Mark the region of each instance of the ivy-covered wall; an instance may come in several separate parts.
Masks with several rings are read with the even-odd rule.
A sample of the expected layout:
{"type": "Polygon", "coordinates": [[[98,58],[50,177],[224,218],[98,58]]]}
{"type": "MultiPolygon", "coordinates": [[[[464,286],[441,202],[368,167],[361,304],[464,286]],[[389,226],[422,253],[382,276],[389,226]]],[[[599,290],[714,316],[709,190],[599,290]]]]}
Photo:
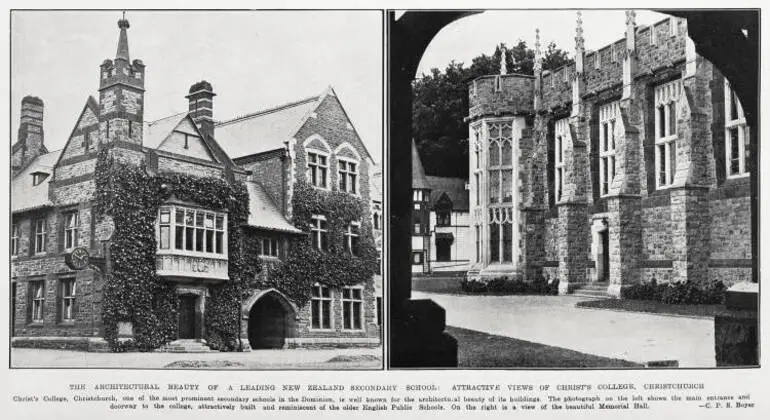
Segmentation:
{"type": "Polygon", "coordinates": [[[207,208],[228,211],[229,280],[220,285],[210,286],[205,315],[206,339],[211,348],[228,351],[238,349],[240,301],[245,285],[260,270],[259,259],[245,257],[242,248],[242,227],[248,218],[248,194],[243,183],[230,183],[219,177],[197,177],[173,173],[148,174],[143,165],[137,166],[116,160],[111,153],[112,147],[100,150],[96,171],[96,189],[97,213],[99,218],[110,217],[115,225],[110,244],[110,271],[106,278],[102,310],[105,326],[105,338],[114,352],[132,349],[145,351],[152,350],[177,337],[177,302],[174,285],[156,276],[155,256],[156,248],[155,225],[159,205],[171,198],[196,203],[207,208]],[[134,334],[132,339],[125,341],[118,340],[118,322],[132,322],[134,334]]]}
{"type": "MultiPolygon", "coordinates": [[[[368,217],[368,206],[357,196],[336,191],[321,191],[302,181],[295,183],[295,190],[292,200],[294,226],[309,233],[312,215],[324,215],[327,220],[329,251],[321,251],[313,246],[311,234],[291,238],[288,253],[283,263],[275,266],[268,275],[253,280],[250,286],[257,289],[276,288],[293,300],[299,306],[303,306],[309,301],[312,287],[316,282],[337,288],[365,283],[371,280],[376,271],[378,254],[376,250],[368,217]],[[343,248],[344,233],[350,223],[355,221],[361,224],[358,246],[353,256],[343,248]]],[[[254,255],[255,244],[247,240],[244,247],[249,255],[254,255]]]]}

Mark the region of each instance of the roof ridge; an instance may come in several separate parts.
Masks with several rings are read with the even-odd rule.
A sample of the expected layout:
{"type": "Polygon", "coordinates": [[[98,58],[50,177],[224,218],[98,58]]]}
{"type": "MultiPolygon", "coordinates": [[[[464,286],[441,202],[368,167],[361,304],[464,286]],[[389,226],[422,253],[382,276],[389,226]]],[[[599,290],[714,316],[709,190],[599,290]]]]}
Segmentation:
{"type": "Polygon", "coordinates": [[[216,122],[215,125],[219,126],[236,122],[243,120],[279,111],[313,101],[317,101],[320,95],[315,95],[310,97],[309,97],[296,101],[285,103],[281,105],[251,113],[240,115],[230,119],[222,121],[216,122]]]}
{"type": "Polygon", "coordinates": [[[189,111],[183,111],[181,112],[175,113],[152,121],[146,121],[144,122],[148,125],[152,125],[161,121],[169,119],[173,117],[177,117],[184,114],[184,115],[189,114],[189,111]]]}

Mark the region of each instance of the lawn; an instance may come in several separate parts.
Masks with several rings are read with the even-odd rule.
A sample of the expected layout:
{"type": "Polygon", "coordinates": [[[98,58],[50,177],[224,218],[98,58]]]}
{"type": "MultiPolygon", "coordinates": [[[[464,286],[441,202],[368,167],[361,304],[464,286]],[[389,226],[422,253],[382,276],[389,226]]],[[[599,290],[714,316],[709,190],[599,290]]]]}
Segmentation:
{"type": "Polygon", "coordinates": [[[613,359],[542,344],[460,328],[447,326],[446,331],[458,341],[458,367],[465,368],[476,368],[480,367],[501,368],[509,367],[518,368],[637,368],[643,365],[620,359],[613,359]]]}
{"type": "Polygon", "coordinates": [[[577,303],[577,307],[596,309],[601,309],[670,315],[697,317],[708,317],[712,318],[717,314],[726,310],[723,304],[703,304],[699,305],[691,304],[666,304],[661,302],[645,300],[617,299],[602,299],[600,300],[585,301],[577,303]]]}
{"type": "Polygon", "coordinates": [[[413,276],[412,281],[412,290],[416,291],[432,293],[453,294],[464,294],[461,288],[460,283],[462,279],[462,276],[448,276],[446,277],[430,276],[421,277],[413,276]]]}

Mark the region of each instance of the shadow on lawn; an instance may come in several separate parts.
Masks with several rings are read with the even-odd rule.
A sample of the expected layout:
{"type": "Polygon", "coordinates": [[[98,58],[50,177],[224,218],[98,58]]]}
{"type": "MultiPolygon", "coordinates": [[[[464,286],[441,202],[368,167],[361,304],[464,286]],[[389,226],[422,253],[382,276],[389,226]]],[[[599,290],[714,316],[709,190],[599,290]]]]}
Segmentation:
{"type": "Polygon", "coordinates": [[[486,367],[503,368],[507,367],[514,368],[637,368],[643,365],[620,359],[613,359],[556,347],[460,328],[447,326],[446,331],[458,341],[458,368],[473,368],[486,367]]]}

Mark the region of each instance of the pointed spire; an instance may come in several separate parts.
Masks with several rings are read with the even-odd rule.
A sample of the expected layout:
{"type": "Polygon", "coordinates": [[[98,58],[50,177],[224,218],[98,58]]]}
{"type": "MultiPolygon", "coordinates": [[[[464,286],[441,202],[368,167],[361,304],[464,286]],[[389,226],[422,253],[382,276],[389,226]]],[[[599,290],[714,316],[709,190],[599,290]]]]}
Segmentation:
{"type": "Polygon", "coordinates": [[[577,13],[576,26],[576,32],[575,43],[576,53],[581,53],[584,49],[584,43],[582,23],[582,13],[578,9],[577,13]]]}
{"type": "Polygon", "coordinates": [[[501,50],[500,63],[500,73],[501,75],[505,75],[507,74],[506,61],[506,49],[504,45],[501,45],[500,52],[501,50]]]}
{"type": "Polygon", "coordinates": [[[412,189],[431,189],[430,185],[427,180],[426,174],[422,165],[418,150],[415,142],[412,138],[412,189]]]}
{"type": "Polygon", "coordinates": [[[536,28],[535,48],[534,69],[534,73],[538,73],[542,71],[542,55],[540,47],[541,47],[540,42],[540,33],[539,28],[536,28]]]}
{"type": "Polygon", "coordinates": [[[127,30],[130,26],[128,21],[125,17],[125,11],[123,11],[123,16],[118,22],[118,26],[120,30],[118,46],[116,55],[116,59],[123,59],[130,63],[129,52],[127,34],[127,30]]]}

